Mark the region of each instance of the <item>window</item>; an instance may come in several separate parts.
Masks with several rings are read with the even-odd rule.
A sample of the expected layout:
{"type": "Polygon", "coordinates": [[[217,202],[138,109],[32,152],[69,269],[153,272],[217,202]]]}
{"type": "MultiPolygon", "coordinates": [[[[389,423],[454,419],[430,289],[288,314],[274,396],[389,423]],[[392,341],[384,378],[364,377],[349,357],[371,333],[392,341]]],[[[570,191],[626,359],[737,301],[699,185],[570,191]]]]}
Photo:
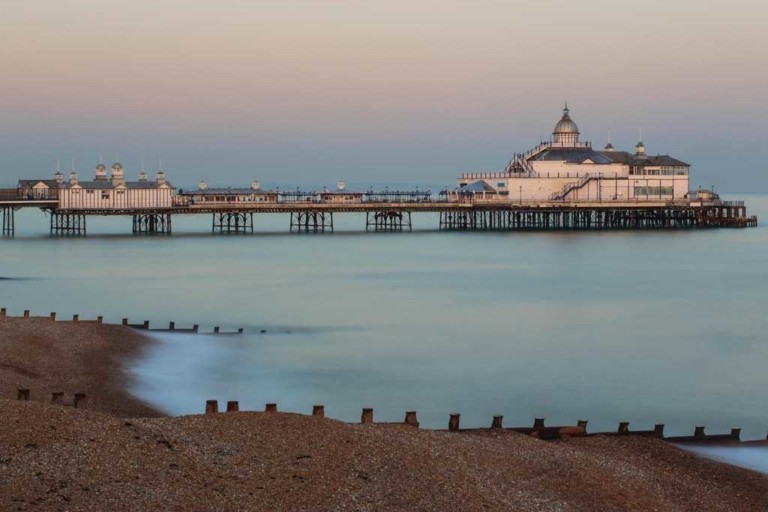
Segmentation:
{"type": "Polygon", "coordinates": [[[95,191],[93,190],[88,190],[87,189],[86,194],[93,195],[95,191]]]}
{"type": "Polygon", "coordinates": [[[498,182],[496,187],[503,188],[506,186],[505,182],[498,182]]]}
{"type": "Polygon", "coordinates": [[[649,187],[641,186],[635,186],[634,189],[635,196],[656,196],[673,195],[673,186],[647,186],[649,187]]]}
{"type": "Polygon", "coordinates": [[[102,191],[101,195],[101,199],[103,200],[107,200],[110,198],[110,194],[109,191],[102,191]]]}

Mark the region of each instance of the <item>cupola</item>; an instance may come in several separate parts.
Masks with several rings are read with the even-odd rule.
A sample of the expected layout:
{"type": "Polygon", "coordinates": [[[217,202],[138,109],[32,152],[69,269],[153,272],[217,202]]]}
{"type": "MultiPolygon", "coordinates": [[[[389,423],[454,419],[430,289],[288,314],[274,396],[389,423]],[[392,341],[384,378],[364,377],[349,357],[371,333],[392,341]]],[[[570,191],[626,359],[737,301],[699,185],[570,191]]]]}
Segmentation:
{"type": "Polygon", "coordinates": [[[107,171],[106,166],[105,166],[101,163],[96,166],[95,171],[95,175],[94,180],[97,181],[106,181],[107,179],[107,171]]]}
{"type": "Polygon", "coordinates": [[[124,170],[121,164],[116,162],[112,165],[111,170],[111,182],[113,186],[120,184],[124,184],[125,182],[124,170]]]}
{"type": "Polygon", "coordinates": [[[62,173],[61,173],[58,169],[54,175],[54,178],[56,182],[58,185],[62,185],[64,181],[64,178],[62,173]]]}
{"type": "Polygon", "coordinates": [[[260,190],[261,186],[259,181],[258,180],[254,180],[251,185],[251,189],[256,191],[260,190]]]}
{"type": "Polygon", "coordinates": [[[566,102],[561,119],[558,122],[555,126],[553,133],[553,141],[558,144],[562,144],[567,145],[579,143],[579,131],[575,122],[570,118],[568,106],[566,102]]]}
{"type": "Polygon", "coordinates": [[[69,185],[77,185],[78,183],[78,178],[77,173],[73,170],[69,175],[69,185]]]}
{"type": "Polygon", "coordinates": [[[156,181],[158,185],[161,185],[166,183],[166,175],[163,170],[159,170],[156,174],[156,181]]]}
{"type": "Polygon", "coordinates": [[[202,179],[199,183],[199,190],[203,191],[207,189],[208,187],[207,182],[203,180],[202,179]]]}

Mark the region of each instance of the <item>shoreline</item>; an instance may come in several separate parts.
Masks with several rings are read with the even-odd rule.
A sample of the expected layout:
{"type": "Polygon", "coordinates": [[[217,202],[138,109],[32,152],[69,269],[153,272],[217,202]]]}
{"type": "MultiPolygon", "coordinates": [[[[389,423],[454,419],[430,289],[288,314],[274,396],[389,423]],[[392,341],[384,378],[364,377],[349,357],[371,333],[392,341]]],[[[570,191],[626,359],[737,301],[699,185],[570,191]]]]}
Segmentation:
{"type": "Polygon", "coordinates": [[[451,432],[416,428],[400,424],[354,424],[321,417],[290,413],[238,412],[169,417],[128,393],[131,378],[123,363],[139,356],[152,339],[125,326],[33,318],[0,317],[0,404],[5,412],[0,417],[0,464],[5,484],[0,492],[0,505],[4,510],[33,505],[38,509],[102,510],[117,507],[131,510],[176,509],[261,510],[265,509],[344,510],[751,510],[768,509],[768,477],[756,472],[701,457],[655,438],[601,435],[544,441],[512,431],[451,432]],[[52,391],[84,392],[89,396],[85,410],[49,404],[52,391]],[[31,401],[9,400],[22,385],[31,389],[31,401]]]}
{"type": "Polygon", "coordinates": [[[46,317],[17,318],[19,317],[0,317],[0,396],[7,397],[15,396],[17,388],[24,387],[31,389],[31,400],[49,403],[53,392],[64,392],[67,399],[75,393],[86,393],[89,409],[125,417],[153,417],[164,416],[163,412],[132,395],[128,390],[132,377],[126,368],[125,362],[140,356],[145,347],[153,342],[150,338],[124,326],[89,322],[53,321],[46,317]]]}

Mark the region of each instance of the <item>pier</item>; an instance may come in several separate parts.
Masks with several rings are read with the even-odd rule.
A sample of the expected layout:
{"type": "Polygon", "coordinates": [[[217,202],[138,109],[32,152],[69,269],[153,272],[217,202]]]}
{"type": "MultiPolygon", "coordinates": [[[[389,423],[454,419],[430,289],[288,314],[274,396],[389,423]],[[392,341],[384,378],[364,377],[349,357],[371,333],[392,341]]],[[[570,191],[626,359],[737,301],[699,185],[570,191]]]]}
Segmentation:
{"type": "Polygon", "coordinates": [[[2,216],[2,236],[7,237],[15,235],[15,213],[21,208],[38,208],[50,217],[50,235],[85,235],[87,231],[87,218],[93,216],[114,216],[131,217],[133,234],[168,235],[172,234],[172,217],[178,215],[210,215],[212,232],[238,234],[255,233],[259,214],[285,214],[289,217],[288,231],[296,233],[333,233],[335,215],[357,213],[365,214],[365,223],[360,228],[370,232],[400,232],[413,230],[412,215],[417,214],[439,214],[437,229],[451,231],[599,230],[640,229],[746,228],[757,226],[757,217],[747,215],[746,205],[740,201],[702,200],[520,200],[482,199],[475,196],[441,194],[438,198],[422,191],[356,193],[353,200],[339,201],[324,197],[322,192],[275,194],[273,200],[256,202],[234,201],[226,194],[218,200],[199,202],[184,194],[174,195],[172,204],[166,207],[64,208],[51,192],[44,198],[28,198],[16,189],[0,189],[0,208],[2,216]]]}

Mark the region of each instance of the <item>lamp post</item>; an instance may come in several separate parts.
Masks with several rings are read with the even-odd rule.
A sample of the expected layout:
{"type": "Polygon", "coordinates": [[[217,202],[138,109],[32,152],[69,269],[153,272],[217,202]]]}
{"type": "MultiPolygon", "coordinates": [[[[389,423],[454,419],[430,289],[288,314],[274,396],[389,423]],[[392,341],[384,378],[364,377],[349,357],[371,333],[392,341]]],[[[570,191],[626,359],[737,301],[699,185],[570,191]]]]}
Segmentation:
{"type": "Polygon", "coordinates": [[[519,201],[522,206],[522,185],[520,185],[519,188],[519,201]]]}

